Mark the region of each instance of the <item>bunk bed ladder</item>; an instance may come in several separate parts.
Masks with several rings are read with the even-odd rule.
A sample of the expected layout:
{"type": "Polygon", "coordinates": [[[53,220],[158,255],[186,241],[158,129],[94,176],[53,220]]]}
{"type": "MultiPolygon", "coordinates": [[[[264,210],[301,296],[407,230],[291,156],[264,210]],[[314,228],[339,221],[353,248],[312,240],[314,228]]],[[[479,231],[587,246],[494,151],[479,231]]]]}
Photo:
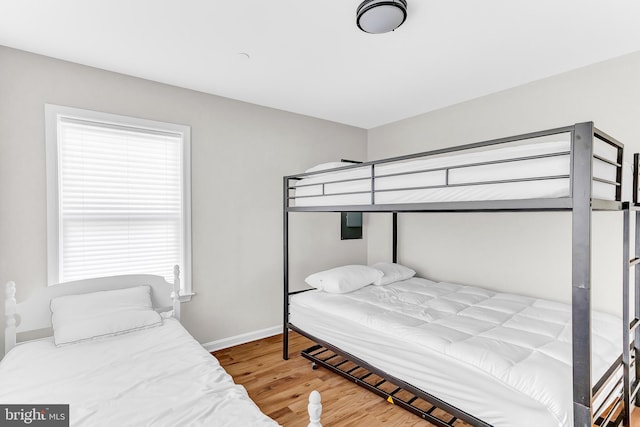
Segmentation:
{"type": "Polygon", "coordinates": [[[622,354],[594,387],[594,398],[606,388],[609,392],[601,402],[600,407],[594,413],[598,416],[594,421],[594,425],[608,427],[631,425],[631,413],[634,406],[640,403],[638,392],[640,388],[640,367],[637,362],[640,349],[640,214],[639,207],[625,202],[623,206],[623,313],[622,354]],[[631,248],[631,211],[635,217],[634,250],[634,257],[630,258],[631,248]],[[634,268],[633,307],[633,320],[631,316],[631,287],[630,272],[634,268]]]}
{"type": "Polygon", "coordinates": [[[634,406],[640,404],[640,367],[637,362],[640,351],[640,207],[624,202],[623,207],[623,271],[623,308],[622,319],[623,331],[622,354],[593,388],[594,400],[601,393],[607,393],[601,401],[600,406],[594,410],[595,419],[594,426],[608,427],[625,426],[631,426],[631,413],[634,406]],[[631,259],[631,215],[632,211],[635,217],[634,248],[634,257],[631,259]],[[634,285],[632,289],[630,274],[630,269],[634,269],[634,285]],[[630,305],[633,294],[633,319],[630,305]]]}
{"type": "Polygon", "coordinates": [[[638,206],[624,203],[623,208],[624,233],[623,240],[623,328],[623,353],[622,357],[623,369],[623,425],[631,426],[631,409],[640,403],[638,392],[640,388],[640,367],[637,362],[640,351],[640,230],[640,211],[638,206]],[[634,257],[630,258],[631,212],[633,212],[635,218],[634,249],[634,257]],[[631,290],[630,269],[634,269],[633,306],[633,319],[630,306],[631,290]]]}
{"type": "MultiPolygon", "coordinates": [[[[634,319],[632,324],[630,324],[630,334],[633,334],[633,358],[634,366],[633,375],[634,381],[632,387],[629,391],[629,397],[630,403],[634,401],[634,406],[640,406],[640,396],[639,392],[640,386],[640,366],[638,362],[640,355],[640,264],[637,260],[640,256],[640,210],[634,209],[635,217],[635,258],[631,263],[634,267],[634,319]]],[[[629,309],[628,298],[625,305],[629,309]]],[[[635,187],[637,193],[637,183],[635,187]]]]}

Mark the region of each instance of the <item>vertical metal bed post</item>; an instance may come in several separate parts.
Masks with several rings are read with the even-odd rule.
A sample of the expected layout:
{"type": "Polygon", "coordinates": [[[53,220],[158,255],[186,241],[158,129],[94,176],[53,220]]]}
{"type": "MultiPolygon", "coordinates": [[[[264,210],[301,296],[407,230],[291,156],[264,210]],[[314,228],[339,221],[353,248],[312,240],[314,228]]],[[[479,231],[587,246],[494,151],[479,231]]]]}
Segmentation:
{"type": "Polygon", "coordinates": [[[592,122],[576,124],[572,133],[572,198],[573,202],[572,211],[572,339],[573,385],[573,405],[574,427],[592,427],[591,352],[591,224],[592,168],[594,130],[592,122]]]}
{"type": "Polygon", "coordinates": [[[640,366],[638,357],[640,348],[640,330],[639,326],[640,318],[640,211],[636,205],[625,202],[623,206],[623,297],[623,353],[622,357],[623,367],[623,425],[627,426],[631,425],[631,414],[634,403],[637,407],[639,401],[638,389],[640,386],[640,366]],[[630,282],[630,268],[634,269],[634,279],[633,320],[631,320],[630,295],[631,291],[630,282]],[[634,253],[633,258],[630,257],[631,245],[631,215],[632,211],[635,218],[634,242],[634,253]],[[635,359],[635,366],[632,373],[631,366],[635,359]],[[630,333],[633,332],[633,340],[630,333]]]}
{"type": "Polygon", "coordinates": [[[289,314],[288,310],[289,300],[289,266],[288,233],[288,219],[289,214],[288,209],[288,178],[284,176],[283,183],[283,278],[284,288],[283,293],[284,297],[283,302],[283,359],[287,361],[289,357],[288,352],[288,322],[289,314]]]}
{"type": "Polygon", "coordinates": [[[398,222],[398,213],[393,211],[392,216],[393,227],[392,238],[392,262],[397,264],[398,260],[398,232],[397,228],[398,222]]]}
{"type": "Polygon", "coordinates": [[[629,263],[630,257],[630,209],[626,203],[623,209],[623,352],[622,356],[623,368],[623,401],[624,405],[623,412],[623,425],[630,426],[630,400],[629,396],[630,392],[629,375],[630,353],[629,326],[630,322],[629,303],[629,275],[630,267],[629,263]]]}
{"type": "MultiPolygon", "coordinates": [[[[640,317],[640,263],[634,265],[634,322],[637,322],[640,317]]],[[[635,382],[633,383],[634,391],[638,381],[640,381],[640,327],[636,326],[634,333],[634,344],[635,374],[635,382]]],[[[635,247],[634,258],[640,257],[640,211],[636,209],[634,210],[635,220],[635,247]]],[[[635,405],[640,407],[640,393],[635,394],[635,405]]],[[[637,187],[634,184],[634,192],[637,187]]]]}

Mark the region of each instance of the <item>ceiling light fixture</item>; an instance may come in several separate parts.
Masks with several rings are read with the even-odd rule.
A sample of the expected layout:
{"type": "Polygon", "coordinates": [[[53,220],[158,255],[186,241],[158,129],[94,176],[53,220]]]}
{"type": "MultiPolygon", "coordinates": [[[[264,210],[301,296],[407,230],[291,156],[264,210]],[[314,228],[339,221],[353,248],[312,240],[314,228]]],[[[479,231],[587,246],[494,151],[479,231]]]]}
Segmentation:
{"type": "Polygon", "coordinates": [[[357,24],[360,29],[365,32],[375,34],[385,33],[394,30],[403,24],[407,16],[407,4],[406,0],[365,0],[357,7],[357,24]]]}

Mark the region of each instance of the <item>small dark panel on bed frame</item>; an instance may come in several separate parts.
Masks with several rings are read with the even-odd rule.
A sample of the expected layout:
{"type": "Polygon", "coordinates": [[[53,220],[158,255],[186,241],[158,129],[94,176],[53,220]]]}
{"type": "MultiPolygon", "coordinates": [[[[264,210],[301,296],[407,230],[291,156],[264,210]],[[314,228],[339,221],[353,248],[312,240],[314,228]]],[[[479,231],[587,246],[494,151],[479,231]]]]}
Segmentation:
{"type": "Polygon", "coordinates": [[[356,239],[362,239],[362,212],[341,212],[341,240],[356,239]]]}

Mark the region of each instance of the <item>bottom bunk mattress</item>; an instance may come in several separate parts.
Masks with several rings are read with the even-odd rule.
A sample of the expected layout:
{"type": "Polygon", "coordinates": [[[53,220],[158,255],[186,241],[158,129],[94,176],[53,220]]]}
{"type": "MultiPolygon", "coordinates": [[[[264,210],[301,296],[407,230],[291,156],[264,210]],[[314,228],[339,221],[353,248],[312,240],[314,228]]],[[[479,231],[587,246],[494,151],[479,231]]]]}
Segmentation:
{"type": "Polygon", "coordinates": [[[214,357],[210,354],[174,319],[165,319],[161,326],[94,341],[84,342],[56,347],[50,338],[18,345],[7,354],[0,364],[0,403],[5,404],[69,404],[71,426],[276,426],[275,422],[262,413],[241,385],[236,385],[214,357]]]}
{"type": "MultiPolygon", "coordinates": [[[[505,293],[498,293],[476,287],[413,278],[383,286],[371,285],[350,293],[334,294],[316,290],[293,295],[290,300],[290,324],[359,358],[385,372],[411,384],[494,426],[512,427],[572,426],[572,374],[571,307],[566,304],[505,293]]],[[[594,381],[601,377],[621,353],[621,319],[604,313],[593,312],[592,339],[593,346],[592,369],[594,381]]]]}

